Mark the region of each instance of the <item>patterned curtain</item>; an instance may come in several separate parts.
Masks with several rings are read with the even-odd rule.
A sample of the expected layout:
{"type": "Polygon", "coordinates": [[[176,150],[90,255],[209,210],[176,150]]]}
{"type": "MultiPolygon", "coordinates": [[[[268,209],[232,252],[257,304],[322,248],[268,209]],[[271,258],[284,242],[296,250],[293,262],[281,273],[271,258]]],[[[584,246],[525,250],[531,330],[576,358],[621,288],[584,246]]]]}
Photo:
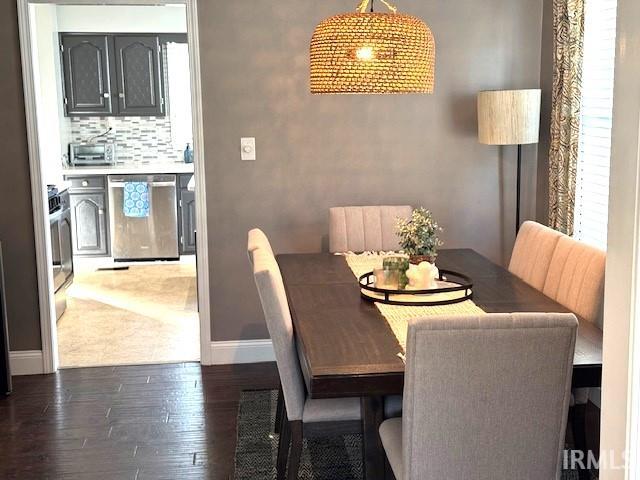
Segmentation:
{"type": "Polygon", "coordinates": [[[549,222],[551,227],[572,236],[573,230],[579,136],[584,32],[584,0],[553,0],[554,51],[554,59],[549,166],[549,222]]]}

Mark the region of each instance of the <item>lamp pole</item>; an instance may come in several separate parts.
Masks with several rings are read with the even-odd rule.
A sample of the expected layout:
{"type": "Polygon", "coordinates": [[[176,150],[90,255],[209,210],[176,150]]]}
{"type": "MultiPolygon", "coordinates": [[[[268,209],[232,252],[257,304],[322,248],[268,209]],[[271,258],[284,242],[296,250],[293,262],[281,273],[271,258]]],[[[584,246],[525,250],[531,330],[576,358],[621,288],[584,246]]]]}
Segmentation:
{"type": "Polygon", "coordinates": [[[517,171],[516,200],[516,235],[518,234],[520,226],[520,209],[521,187],[521,171],[522,149],[522,145],[518,143],[517,148],[517,171]]]}

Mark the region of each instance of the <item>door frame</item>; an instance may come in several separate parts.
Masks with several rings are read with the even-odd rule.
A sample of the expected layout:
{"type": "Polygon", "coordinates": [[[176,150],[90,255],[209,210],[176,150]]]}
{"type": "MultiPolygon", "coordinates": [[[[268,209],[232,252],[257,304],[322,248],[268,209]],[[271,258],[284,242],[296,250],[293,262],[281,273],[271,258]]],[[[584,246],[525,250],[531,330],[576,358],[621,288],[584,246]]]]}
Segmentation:
{"type": "MultiPolygon", "coordinates": [[[[105,5],[105,1],[95,0],[17,0],[17,5],[28,145],[37,274],[43,366],[43,373],[54,373],[58,367],[58,354],[55,307],[51,261],[52,255],[51,251],[47,201],[39,151],[34,71],[33,64],[32,28],[29,7],[34,4],[77,5],[105,5]]],[[[191,95],[196,192],[197,262],[198,303],[200,332],[200,364],[212,365],[209,281],[209,267],[206,202],[205,163],[198,24],[197,0],[111,0],[108,5],[143,5],[154,6],[179,3],[185,5],[191,82],[191,95]]]]}

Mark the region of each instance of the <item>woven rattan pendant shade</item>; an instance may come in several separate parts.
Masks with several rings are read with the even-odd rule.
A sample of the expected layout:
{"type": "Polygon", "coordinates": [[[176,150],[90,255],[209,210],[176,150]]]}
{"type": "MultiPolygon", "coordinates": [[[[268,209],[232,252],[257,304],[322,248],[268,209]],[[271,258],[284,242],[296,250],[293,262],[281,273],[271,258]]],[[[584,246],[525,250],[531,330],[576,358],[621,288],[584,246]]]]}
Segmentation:
{"type": "Polygon", "coordinates": [[[313,94],[347,93],[361,94],[420,93],[432,93],[434,88],[435,43],[432,33],[425,23],[414,16],[394,13],[379,13],[357,12],[337,15],[323,20],[316,28],[311,39],[310,52],[310,89],[313,94]]]}

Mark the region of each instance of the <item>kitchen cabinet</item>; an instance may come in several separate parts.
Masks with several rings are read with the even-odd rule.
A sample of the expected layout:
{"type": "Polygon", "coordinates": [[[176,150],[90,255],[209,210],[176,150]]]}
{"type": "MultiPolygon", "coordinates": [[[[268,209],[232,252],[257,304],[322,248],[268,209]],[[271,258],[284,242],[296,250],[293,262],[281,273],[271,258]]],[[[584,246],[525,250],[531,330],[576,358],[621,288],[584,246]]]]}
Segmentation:
{"type": "Polygon", "coordinates": [[[61,33],[60,38],[62,54],[65,106],[65,116],[165,116],[163,69],[159,34],[117,34],[91,35],[68,33],[61,33]]]}
{"type": "Polygon", "coordinates": [[[89,256],[105,256],[109,254],[109,243],[107,197],[104,177],[88,177],[86,178],[73,178],[70,190],[71,215],[73,230],[73,247],[74,255],[89,256]]]}
{"type": "Polygon", "coordinates": [[[107,35],[70,35],[62,34],[61,41],[65,112],[67,116],[96,115],[110,115],[114,113],[112,103],[111,94],[112,88],[111,84],[109,44],[107,35]]]}
{"type": "Polygon", "coordinates": [[[196,244],[195,240],[196,224],[195,193],[185,189],[181,189],[180,192],[180,203],[179,218],[181,231],[180,234],[180,254],[194,254],[196,251],[196,244]]]}
{"type": "Polygon", "coordinates": [[[118,92],[118,111],[120,115],[161,116],[164,112],[164,101],[161,88],[162,70],[160,56],[160,46],[158,36],[152,35],[128,35],[114,37],[115,61],[118,92]]]}
{"type": "MultiPolygon", "coordinates": [[[[83,256],[107,256],[113,254],[111,250],[111,238],[113,233],[110,229],[110,219],[116,212],[109,210],[109,197],[107,175],[95,174],[87,175],[77,174],[65,174],[65,180],[71,184],[69,189],[71,208],[73,247],[74,255],[83,256]]],[[[171,200],[172,204],[177,206],[178,251],[180,255],[196,254],[196,213],[195,192],[188,190],[187,186],[193,174],[189,173],[178,173],[176,197],[171,200]]],[[[113,209],[119,208],[113,205],[113,209]]]]}
{"type": "Polygon", "coordinates": [[[179,175],[178,211],[179,230],[180,240],[179,244],[180,250],[180,254],[196,254],[196,213],[195,192],[187,190],[187,186],[192,175],[179,175]]]}

